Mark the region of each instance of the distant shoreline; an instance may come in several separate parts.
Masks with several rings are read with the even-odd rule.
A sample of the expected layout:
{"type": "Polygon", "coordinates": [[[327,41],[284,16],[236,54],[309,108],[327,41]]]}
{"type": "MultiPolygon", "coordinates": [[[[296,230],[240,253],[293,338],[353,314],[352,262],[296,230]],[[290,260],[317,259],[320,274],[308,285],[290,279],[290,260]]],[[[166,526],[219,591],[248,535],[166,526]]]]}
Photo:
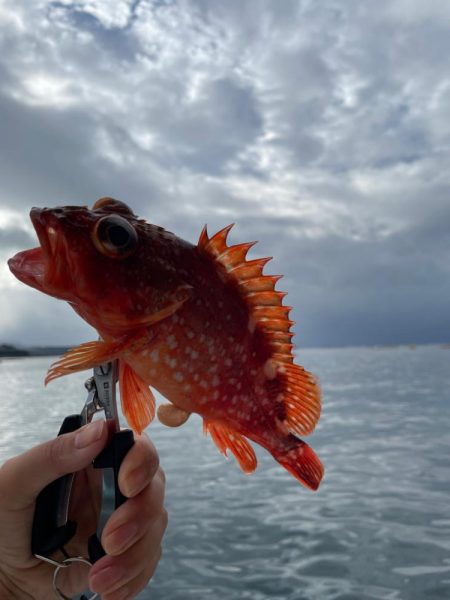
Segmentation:
{"type": "Polygon", "coordinates": [[[20,348],[10,344],[0,344],[0,358],[26,357],[41,356],[56,356],[65,353],[69,348],[69,346],[43,346],[20,348]]]}
{"type": "MultiPolygon", "coordinates": [[[[0,358],[30,357],[47,356],[58,356],[64,354],[72,346],[42,346],[18,347],[12,344],[0,344],[0,358]]],[[[300,347],[295,350],[298,352],[305,350],[332,350],[337,348],[344,349],[348,349],[360,347],[371,348],[375,350],[383,350],[401,348],[408,348],[414,351],[417,347],[430,346],[438,346],[444,349],[450,349],[450,343],[442,342],[441,343],[419,344],[412,343],[396,344],[376,344],[364,346],[310,346],[300,347]]]]}

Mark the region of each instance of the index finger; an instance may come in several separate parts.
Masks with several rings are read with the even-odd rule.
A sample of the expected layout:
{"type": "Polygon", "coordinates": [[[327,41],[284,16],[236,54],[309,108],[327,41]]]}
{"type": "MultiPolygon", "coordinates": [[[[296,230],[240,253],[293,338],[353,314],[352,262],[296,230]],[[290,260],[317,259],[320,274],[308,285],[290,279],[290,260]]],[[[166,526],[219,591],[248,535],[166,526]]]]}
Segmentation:
{"type": "Polygon", "coordinates": [[[135,443],[126,455],[121,465],[119,472],[119,487],[122,493],[128,497],[133,497],[140,493],[151,481],[156,473],[159,465],[159,457],[155,447],[151,441],[145,434],[139,435],[135,434],[135,443]]]}

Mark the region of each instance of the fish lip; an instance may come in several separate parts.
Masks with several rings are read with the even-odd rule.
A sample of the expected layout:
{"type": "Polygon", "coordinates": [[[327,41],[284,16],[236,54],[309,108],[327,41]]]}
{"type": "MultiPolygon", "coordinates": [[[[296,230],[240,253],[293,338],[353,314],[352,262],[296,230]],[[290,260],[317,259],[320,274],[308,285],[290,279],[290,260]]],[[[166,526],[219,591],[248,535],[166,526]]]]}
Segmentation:
{"type": "Polygon", "coordinates": [[[21,281],[26,284],[45,292],[47,287],[50,282],[54,268],[58,247],[56,230],[48,221],[49,212],[44,209],[33,207],[30,212],[30,217],[38,238],[39,246],[31,249],[22,251],[18,253],[8,261],[8,265],[13,274],[21,281]]]}
{"type": "Polygon", "coordinates": [[[52,249],[50,244],[45,221],[46,221],[44,214],[44,209],[33,207],[30,212],[30,218],[36,232],[38,239],[43,255],[43,259],[47,261],[47,264],[52,254],[52,249]]]}

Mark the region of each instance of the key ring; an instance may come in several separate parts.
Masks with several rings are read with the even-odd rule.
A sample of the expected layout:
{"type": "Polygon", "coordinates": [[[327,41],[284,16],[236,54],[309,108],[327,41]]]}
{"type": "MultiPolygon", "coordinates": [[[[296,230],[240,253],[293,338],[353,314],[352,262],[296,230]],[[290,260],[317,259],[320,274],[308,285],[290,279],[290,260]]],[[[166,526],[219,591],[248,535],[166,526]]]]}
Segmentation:
{"type": "MultiPolygon", "coordinates": [[[[58,575],[61,569],[69,568],[71,564],[78,562],[90,567],[92,564],[88,559],[81,557],[69,557],[61,561],[38,555],[34,555],[39,559],[55,567],[53,578],[53,588],[56,597],[60,600],[73,600],[67,596],[58,588],[57,581],[58,575]]],[[[94,600],[99,597],[97,593],[92,592],[92,596],[87,596],[84,594],[80,596],[79,600],[94,600]]]]}
{"type": "MultiPolygon", "coordinates": [[[[62,568],[63,569],[69,568],[71,564],[76,563],[81,563],[86,565],[90,567],[92,564],[90,561],[82,557],[72,557],[66,559],[59,563],[56,561],[52,561],[50,562],[56,566],[53,576],[53,587],[56,597],[60,600],[72,600],[68,596],[64,595],[62,591],[58,588],[57,581],[58,575],[62,568]]],[[[80,600],[93,600],[99,597],[94,591],[90,597],[85,595],[81,596],[80,600]]]]}
{"type": "MultiPolygon", "coordinates": [[[[62,561],[55,569],[53,576],[53,587],[56,597],[61,600],[72,600],[68,596],[64,595],[58,587],[57,582],[58,575],[61,569],[69,568],[71,564],[79,562],[88,566],[92,566],[91,562],[84,558],[80,557],[74,557],[72,558],[68,558],[62,561]]],[[[98,594],[94,592],[90,597],[83,595],[80,600],[93,600],[98,598],[98,594]]]]}

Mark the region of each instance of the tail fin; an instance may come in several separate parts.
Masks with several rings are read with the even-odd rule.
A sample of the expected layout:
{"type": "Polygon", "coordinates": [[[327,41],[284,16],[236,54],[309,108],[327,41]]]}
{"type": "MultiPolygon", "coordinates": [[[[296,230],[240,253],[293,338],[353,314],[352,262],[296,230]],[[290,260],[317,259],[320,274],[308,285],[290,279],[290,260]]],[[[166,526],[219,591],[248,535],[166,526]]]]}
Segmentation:
{"type": "Polygon", "coordinates": [[[313,490],[317,490],[324,473],[323,465],[311,447],[301,440],[290,434],[288,439],[290,448],[281,450],[272,451],[273,457],[303,485],[313,490]]]}

